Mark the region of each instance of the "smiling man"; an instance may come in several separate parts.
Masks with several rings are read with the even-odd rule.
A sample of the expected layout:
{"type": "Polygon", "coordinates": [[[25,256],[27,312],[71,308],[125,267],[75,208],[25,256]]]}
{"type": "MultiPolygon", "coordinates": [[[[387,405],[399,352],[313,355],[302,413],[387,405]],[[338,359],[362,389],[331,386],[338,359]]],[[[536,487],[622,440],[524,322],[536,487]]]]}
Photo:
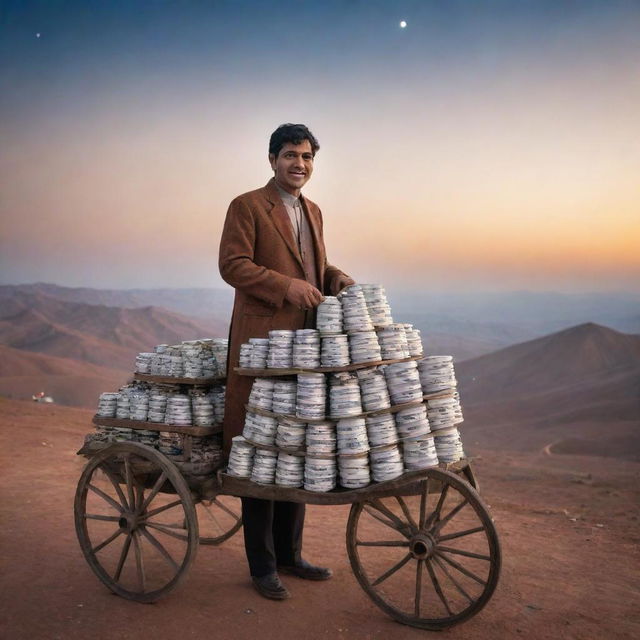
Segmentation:
{"type": "MultiPolygon", "coordinates": [[[[219,265],[221,276],[236,290],[230,332],[224,431],[225,450],[229,451],[232,438],[243,431],[246,405],[253,379],[237,375],[233,369],[238,366],[240,345],[253,337],[266,338],[270,330],[311,328],[315,326],[315,309],[325,295],[334,295],[354,281],[342,271],[328,263],[324,244],[322,216],[319,207],[300,193],[311,176],[319,143],[307,127],[301,124],[284,124],[271,135],[269,146],[269,161],[275,176],[264,187],[234,198],[228,210],[220,244],[219,265]]],[[[245,547],[254,586],[261,595],[274,599],[290,598],[289,591],[280,583],[279,570],[311,581],[331,578],[331,570],[309,564],[301,556],[304,504],[242,498],[245,547]]]]}

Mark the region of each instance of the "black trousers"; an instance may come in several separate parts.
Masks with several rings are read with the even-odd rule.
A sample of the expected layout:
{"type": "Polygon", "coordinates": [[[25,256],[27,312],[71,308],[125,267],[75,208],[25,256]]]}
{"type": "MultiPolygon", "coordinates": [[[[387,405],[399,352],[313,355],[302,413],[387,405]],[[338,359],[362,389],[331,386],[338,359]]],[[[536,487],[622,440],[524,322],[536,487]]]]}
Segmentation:
{"type": "Polygon", "coordinates": [[[272,501],[253,498],[242,498],[242,511],[245,548],[251,575],[255,577],[261,577],[277,571],[277,565],[291,566],[301,559],[302,539],[305,511],[305,505],[291,502],[272,501]]]}

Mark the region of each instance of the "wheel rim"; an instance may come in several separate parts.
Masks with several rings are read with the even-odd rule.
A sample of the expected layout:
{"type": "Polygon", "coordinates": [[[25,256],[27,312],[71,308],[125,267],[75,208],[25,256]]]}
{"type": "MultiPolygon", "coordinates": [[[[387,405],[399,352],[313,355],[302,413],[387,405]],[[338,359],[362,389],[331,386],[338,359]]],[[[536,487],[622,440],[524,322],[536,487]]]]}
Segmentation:
{"type": "Polygon", "coordinates": [[[152,602],[167,594],[181,582],[196,555],[198,543],[198,525],[194,506],[188,486],[173,464],[153,448],[137,443],[124,442],[114,444],[93,456],[83,471],[77,487],[74,510],[76,531],[83,554],[94,572],[107,587],[122,597],[141,602],[152,602]]]}
{"type": "Polygon", "coordinates": [[[381,609],[400,622],[419,628],[437,630],[457,624],[476,614],[488,601],[496,587],[500,571],[500,549],[496,530],[487,509],[474,489],[452,473],[435,469],[427,469],[423,480],[394,496],[368,500],[352,505],[347,530],[347,547],[354,574],[367,594],[381,609]]]}
{"type": "Polygon", "coordinates": [[[234,496],[219,495],[214,498],[197,502],[196,507],[200,536],[200,544],[209,545],[217,545],[233,536],[242,526],[240,499],[234,496]]]}

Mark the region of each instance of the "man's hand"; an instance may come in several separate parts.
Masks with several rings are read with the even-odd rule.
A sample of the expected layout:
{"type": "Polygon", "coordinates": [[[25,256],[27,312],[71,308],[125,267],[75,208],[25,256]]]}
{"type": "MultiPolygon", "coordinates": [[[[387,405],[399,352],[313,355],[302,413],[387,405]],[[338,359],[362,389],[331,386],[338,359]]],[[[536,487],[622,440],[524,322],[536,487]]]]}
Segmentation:
{"type": "Polygon", "coordinates": [[[300,309],[310,309],[319,305],[325,298],[319,290],[304,280],[293,278],[284,299],[300,309]]]}
{"type": "Polygon", "coordinates": [[[338,293],[347,287],[356,284],[355,280],[352,279],[352,278],[345,275],[344,277],[340,277],[337,282],[338,293]]]}

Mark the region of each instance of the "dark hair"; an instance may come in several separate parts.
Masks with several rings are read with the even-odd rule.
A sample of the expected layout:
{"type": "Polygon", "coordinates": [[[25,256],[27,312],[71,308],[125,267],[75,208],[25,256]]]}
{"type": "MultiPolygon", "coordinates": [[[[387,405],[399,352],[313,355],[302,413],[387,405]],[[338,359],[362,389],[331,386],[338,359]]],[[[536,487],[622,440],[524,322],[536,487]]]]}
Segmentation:
{"type": "Polygon", "coordinates": [[[279,126],[273,133],[270,138],[269,147],[269,153],[277,157],[283,146],[287,143],[297,145],[301,144],[304,140],[309,140],[314,156],[320,147],[319,142],[307,127],[302,124],[294,124],[288,123],[279,126]]]}

